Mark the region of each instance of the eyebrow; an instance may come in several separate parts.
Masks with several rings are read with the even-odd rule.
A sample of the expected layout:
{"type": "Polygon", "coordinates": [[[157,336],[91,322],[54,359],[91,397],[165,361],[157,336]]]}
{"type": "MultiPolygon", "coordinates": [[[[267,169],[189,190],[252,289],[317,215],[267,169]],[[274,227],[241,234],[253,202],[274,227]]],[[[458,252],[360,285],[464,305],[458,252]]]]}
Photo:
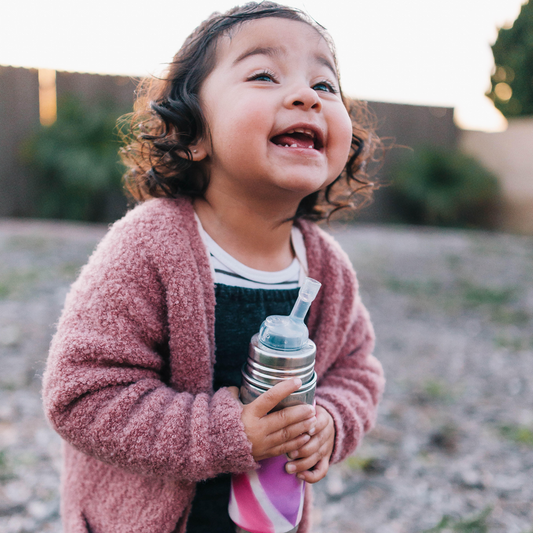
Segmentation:
{"type": "Polygon", "coordinates": [[[280,47],[256,47],[245,51],[235,59],[233,63],[234,65],[238,63],[251,56],[258,55],[265,55],[271,57],[273,57],[281,55],[282,51],[280,47]]]}
{"type": "Polygon", "coordinates": [[[333,73],[336,78],[338,78],[338,74],[337,71],[330,61],[325,57],[323,56],[317,56],[316,58],[319,63],[327,67],[333,73]]]}
{"type": "MultiPolygon", "coordinates": [[[[282,55],[283,51],[281,47],[256,47],[245,51],[240,55],[233,61],[233,65],[235,65],[247,58],[251,56],[258,55],[265,55],[270,57],[274,57],[282,55]]],[[[318,63],[328,68],[333,74],[338,79],[338,74],[335,68],[332,64],[326,57],[321,55],[317,55],[316,59],[318,63]]]]}

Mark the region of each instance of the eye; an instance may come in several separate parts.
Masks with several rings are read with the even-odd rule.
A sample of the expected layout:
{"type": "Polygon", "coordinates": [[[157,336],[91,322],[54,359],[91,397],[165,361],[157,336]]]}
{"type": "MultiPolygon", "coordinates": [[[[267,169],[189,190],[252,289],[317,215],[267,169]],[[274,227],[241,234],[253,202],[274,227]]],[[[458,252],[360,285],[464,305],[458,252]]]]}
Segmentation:
{"type": "Polygon", "coordinates": [[[248,76],[247,81],[258,81],[277,82],[277,79],[275,74],[269,71],[265,70],[265,71],[258,72],[253,74],[249,77],[248,76]]]}
{"type": "Polygon", "coordinates": [[[322,91],[329,92],[335,94],[339,93],[338,92],[338,91],[332,83],[328,81],[321,81],[312,86],[313,89],[317,91],[322,91]]]}

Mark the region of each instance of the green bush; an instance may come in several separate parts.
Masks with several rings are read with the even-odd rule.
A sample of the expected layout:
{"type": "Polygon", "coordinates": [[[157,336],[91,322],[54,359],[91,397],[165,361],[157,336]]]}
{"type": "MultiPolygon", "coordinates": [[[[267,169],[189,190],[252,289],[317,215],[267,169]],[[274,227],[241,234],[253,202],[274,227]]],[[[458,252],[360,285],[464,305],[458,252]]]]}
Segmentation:
{"type": "Polygon", "coordinates": [[[24,159],[34,171],[35,179],[35,215],[39,217],[105,222],[114,220],[124,212],[127,203],[122,192],[121,177],[124,170],[118,156],[119,142],[116,132],[116,121],[126,110],[121,110],[109,104],[102,103],[88,106],[70,95],[58,103],[58,119],[52,126],[42,126],[38,131],[27,143],[23,152],[24,159]]]}
{"type": "Polygon", "coordinates": [[[443,150],[432,147],[419,147],[402,159],[392,177],[391,193],[399,221],[412,224],[465,227],[491,227],[496,220],[499,195],[499,185],[496,177],[484,168],[474,159],[457,151],[443,150]]]}

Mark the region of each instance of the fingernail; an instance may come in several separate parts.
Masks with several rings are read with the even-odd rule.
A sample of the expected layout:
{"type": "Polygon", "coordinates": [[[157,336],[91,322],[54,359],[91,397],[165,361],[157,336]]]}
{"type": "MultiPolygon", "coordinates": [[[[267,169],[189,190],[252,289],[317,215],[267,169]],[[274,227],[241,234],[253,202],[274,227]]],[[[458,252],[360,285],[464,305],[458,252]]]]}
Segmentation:
{"type": "Polygon", "coordinates": [[[297,457],[298,457],[298,451],[293,451],[288,454],[289,458],[294,459],[297,457]]]}
{"type": "Polygon", "coordinates": [[[294,380],[294,384],[298,386],[299,387],[301,387],[302,383],[301,379],[299,378],[295,378],[294,380]]]}
{"type": "Polygon", "coordinates": [[[296,470],[296,466],[292,464],[288,464],[286,467],[286,471],[290,473],[292,473],[296,470]]]}
{"type": "Polygon", "coordinates": [[[297,476],[297,478],[305,481],[305,476],[302,474],[297,474],[296,478],[297,476]]]}
{"type": "Polygon", "coordinates": [[[308,433],[310,436],[314,435],[316,431],[316,427],[313,426],[308,432],[308,433]]]}

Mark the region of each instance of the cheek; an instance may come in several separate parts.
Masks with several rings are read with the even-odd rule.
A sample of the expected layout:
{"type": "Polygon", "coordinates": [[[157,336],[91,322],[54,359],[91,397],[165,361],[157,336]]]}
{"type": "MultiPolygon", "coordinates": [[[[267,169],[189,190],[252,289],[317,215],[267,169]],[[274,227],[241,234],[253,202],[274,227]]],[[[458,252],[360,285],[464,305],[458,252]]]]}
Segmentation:
{"type": "Polygon", "coordinates": [[[222,146],[229,147],[236,152],[248,151],[253,147],[257,149],[257,143],[262,142],[268,138],[269,127],[268,120],[268,115],[261,111],[250,109],[249,112],[237,110],[231,112],[225,113],[223,117],[217,117],[218,119],[212,130],[213,135],[212,140],[214,146],[222,146]]]}
{"type": "Polygon", "coordinates": [[[251,138],[257,130],[259,125],[265,123],[265,111],[261,107],[243,99],[236,101],[235,96],[229,96],[222,95],[218,98],[205,99],[203,109],[211,136],[211,141],[213,149],[217,149],[230,146],[235,150],[241,150],[246,146],[247,140],[251,138]]]}
{"type": "Polygon", "coordinates": [[[352,142],[353,128],[353,124],[348,112],[344,113],[343,127],[339,129],[341,135],[343,139],[344,145],[346,152],[346,159],[351,147],[352,142]]]}
{"type": "Polygon", "coordinates": [[[233,124],[232,127],[236,136],[247,138],[255,136],[265,137],[270,130],[273,115],[266,106],[261,107],[253,104],[248,105],[245,103],[236,113],[234,112],[230,118],[233,124]]]}
{"type": "Polygon", "coordinates": [[[347,112],[340,112],[335,122],[336,126],[333,130],[333,139],[332,153],[333,159],[332,164],[335,168],[336,175],[339,175],[342,171],[348,159],[349,153],[351,148],[353,128],[352,122],[347,112]]]}

